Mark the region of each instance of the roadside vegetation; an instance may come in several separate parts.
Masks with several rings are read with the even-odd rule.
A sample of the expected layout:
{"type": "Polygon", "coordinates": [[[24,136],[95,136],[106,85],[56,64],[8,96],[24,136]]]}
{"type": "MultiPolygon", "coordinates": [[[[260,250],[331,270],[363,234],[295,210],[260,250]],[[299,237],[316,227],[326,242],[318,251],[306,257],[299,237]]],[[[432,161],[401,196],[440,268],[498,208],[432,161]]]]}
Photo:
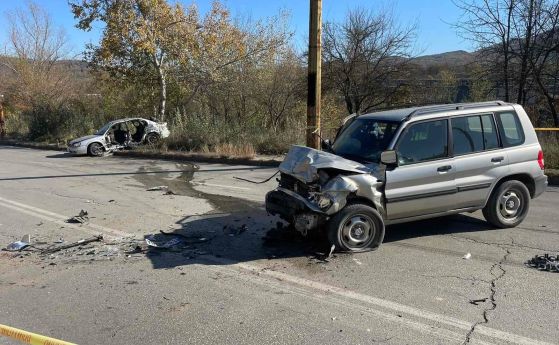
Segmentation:
{"type": "MultiPolygon", "coordinates": [[[[9,31],[5,52],[0,58],[1,92],[7,116],[7,131],[10,136],[27,140],[63,143],[74,137],[90,133],[109,120],[131,116],[153,117],[169,124],[172,135],[156,149],[203,152],[224,155],[248,156],[286,152],[291,144],[304,142],[306,111],[306,53],[295,47],[295,40],[289,26],[290,12],[259,20],[232,17],[225,4],[216,0],[208,12],[201,14],[195,4],[185,7],[167,0],[71,0],[69,10],[74,14],[76,30],[91,30],[93,26],[104,28],[100,41],[87,46],[79,58],[71,55],[66,34],[41,7],[32,2],[5,16],[9,31]]],[[[531,0],[458,0],[454,3],[464,12],[454,29],[478,47],[474,53],[455,52],[423,57],[417,47],[416,24],[400,22],[397,14],[388,9],[355,8],[349,11],[342,22],[323,23],[323,80],[322,135],[329,138],[347,114],[371,112],[378,109],[426,104],[502,99],[524,105],[536,127],[559,127],[556,99],[559,93],[559,5],[557,1],[531,0]]],[[[558,133],[540,133],[548,167],[559,168],[558,133]]]]}

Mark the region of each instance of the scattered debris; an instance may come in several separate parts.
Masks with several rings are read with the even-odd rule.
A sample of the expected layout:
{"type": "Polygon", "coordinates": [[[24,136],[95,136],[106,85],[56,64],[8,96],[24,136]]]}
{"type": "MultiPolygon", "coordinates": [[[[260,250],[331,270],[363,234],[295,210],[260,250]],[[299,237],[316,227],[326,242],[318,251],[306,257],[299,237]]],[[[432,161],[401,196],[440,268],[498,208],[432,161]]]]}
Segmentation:
{"type": "Polygon", "coordinates": [[[19,241],[14,242],[9,244],[5,249],[7,251],[20,251],[29,246],[30,246],[31,242],[30,235],[24,235],[22,239],[19,241]]]}
{"type": "Polygon", "coordinates": [[[79,240],[79,241],[56,247],[53,248],[43,249],[41,251],[42,254],[49,254],[57,252],[62,250],[71,248],[94,242],[100,241],[104,240],[102,235],[98,235],[91,238],[79,240]]]}
{"type": "Polygon", "coordinates": [[[109,203],[116,202],[114,201],[116,200],[112,199],[108,201],[109,203]]]}
{"type": "Polygon", "coordinates": [[[163,194],[166,195],[176,195],[176,193],[172,192],[174,191],[168,190],[163,194]]]}
{"type": "Polygon", "coordinates": [[[63,238],[61,238],[59,239],[54,241],[54,243],[61,244],[59,243],[64,243],[65,242],[63,238]]]}
{"type": "Polygon", "coordinates": [[[166,190],[164,191],[168,190],[168,186],[164,186],[164,185],[162,186],[158,186],[152,187],[147,189],[147,191],[161,191],[166,190]]]}
{"type": "Polygon", "coordinates": [[[464,255],[463,258],[463,259],[468,260],[470,259],[472,255],[470,254],[472,253],[468,253],[464,255]]]}
{"type": "Polygon", "coordinates": [[[87,223],[89,220],[88,212],[82,209],[78,215],[71,218],[66,221],[69,223],[81,223],[79,224],[87,223]]]}
{"type": "Polygon", "coordinates": [[[480,299],[470,300],[469,303],[474,305],[478,305],[478,304],[486,302],[488,298],[484,298],[480,299]]]}
{"type": "Polygon", "coordinates": [[[189,243],[187,244],[194,244],[207,242],[213,238],[211,238],[194,236],[188,236],[183,234],[177,233],[171,233],[160,230],[160,233],[164,235],[171,236],[176,236],[180,237],[184,239],[189,243]]]}
{"type": "Polygon", "coordinates": [[[542,255],[536,255],[531,259],[524,263],[528,266],[543,271],[555,272],[559,272],[559,255],[551,255],[546,253],[542,255]]]}
{"type": "Polygon", "coordinates": [[[330,251],[327,257],[327,259],[330,259],[331,258],[333,253],[335,249],[335,245],[333,244],[330,249],[330,251]]]}
{"type": "Polygon", "coordinates": [[[358,259],[355,258],[352,258],[353,261],[358,265],[362,265],[362,261],[361,263],[358,259]]]}
{"type": "Polygon", "coordinates": [[[174,247],[182,243],[182,242],[179,237],[172,237],[171,239],[163,241],[159,241],[155,235],[150,235],[145,238],[145,240],[146,244],[151,247],[168,249],[172,247],[174,247]]]}
{"type": "Polygon", "coordinates": [[[223,227],[223,231],[224,233],[229,235],[230,236],[236,236],[241,234],[248,230],[248,226],[245,224],[243,224],[239,227],[233,227],[226,225],[223,227]]]}

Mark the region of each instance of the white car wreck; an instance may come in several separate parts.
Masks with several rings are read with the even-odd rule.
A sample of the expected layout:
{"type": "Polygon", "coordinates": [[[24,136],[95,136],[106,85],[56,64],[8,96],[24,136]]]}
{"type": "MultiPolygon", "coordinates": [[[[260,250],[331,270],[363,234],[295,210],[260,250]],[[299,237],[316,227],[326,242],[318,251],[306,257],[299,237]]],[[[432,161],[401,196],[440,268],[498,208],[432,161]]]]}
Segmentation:
{"type": "Polygon", "coordinates": [[[94,134],[75,139],[69,142],[67,150],[72,154],[81,155],[99,156],[117,150],[144,144],[153,144],[164,138],[168,137],[170,133],[166,123],[159,123],[149,120],[141,118],[127,118],[110,122],[105,125],[94,134]]]}

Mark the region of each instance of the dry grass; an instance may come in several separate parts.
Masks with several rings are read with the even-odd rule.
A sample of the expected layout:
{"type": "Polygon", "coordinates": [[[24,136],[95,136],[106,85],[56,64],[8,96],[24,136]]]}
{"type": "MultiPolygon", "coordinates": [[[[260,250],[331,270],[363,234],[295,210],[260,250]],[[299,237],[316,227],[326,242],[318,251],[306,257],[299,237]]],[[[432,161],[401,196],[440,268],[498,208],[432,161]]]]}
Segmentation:
{"type": "Polygon", "coordinates": [[[214,149],[214,152],[218,155],[228,157],[246,158],[248,159],[256,157],[256,152],[254,146],[251,144],[239,144],[235,145],[230,143],[226,143],[224,144],[217,144],[214,149]]]}
{"type": "Polygon", "coordinates": [[[559,169],[559,132],[549,132],[543,133],[539,132],[538,135],[540,143],[544,152],[545,164],[546,168],[551,169],[559,169]]]}

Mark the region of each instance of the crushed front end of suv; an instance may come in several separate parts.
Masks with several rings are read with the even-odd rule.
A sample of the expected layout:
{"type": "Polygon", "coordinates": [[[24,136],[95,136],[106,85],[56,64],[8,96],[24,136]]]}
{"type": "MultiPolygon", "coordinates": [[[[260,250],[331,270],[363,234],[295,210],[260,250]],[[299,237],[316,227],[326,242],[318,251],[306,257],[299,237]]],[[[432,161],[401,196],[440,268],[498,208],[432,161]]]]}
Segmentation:
{"type": "Polygon", "coordinates": [[[103,154],[126,148],[147,144],[155,144],[161,139],[169,137],[170,133],[166,123],[161,123],[141,118],[127,118],[109,122],[98,130],[95,134],[78,138],[69,142],[67,148],[68,152],[79,155],[102,156],[103,154]]]}
{"type": "Polygon", "coordinates": [[[432,106],[391,110],[347,118],[333,143],[325,142],[323,151],[301,146],[293,146],[280,166],[279,186],[266,195],[266,209],[271,214],[280,216],[305,236],[310,231],[324,230],[337,251],[358,252],[377,249],[383,241],[386,225],[459,213],[481,210],[487,221],[499,228],[515,227],[523,221],[529,209],[530,200],[542,194],[547,185],[542,151],[530,120],[521,106],[499,101],[491,102],[432,106]]]}

